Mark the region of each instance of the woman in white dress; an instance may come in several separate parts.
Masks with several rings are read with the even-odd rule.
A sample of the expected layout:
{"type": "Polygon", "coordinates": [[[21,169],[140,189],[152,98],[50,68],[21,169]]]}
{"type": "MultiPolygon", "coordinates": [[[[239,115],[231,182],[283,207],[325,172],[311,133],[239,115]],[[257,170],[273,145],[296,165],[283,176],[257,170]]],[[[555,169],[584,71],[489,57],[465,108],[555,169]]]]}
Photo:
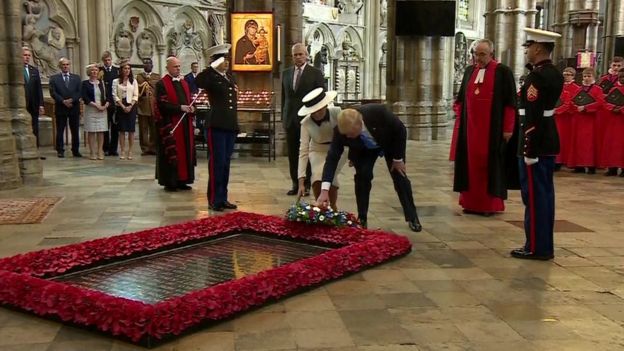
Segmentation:
{"type": "MultiPolygon", "coordinates": [[[[298,165],[298,196],[303,196],[305,191],[304,181],[306,174],[306,168],[309,160],[311,167],[311,181],[313,192],[315,199],[320,195],[322,174],[326,158],[337,122],[337,117],[341,110],[340,108],[332,106],[328,106],[337,95],[337,91],[331,91],[325,92],[323,88],[316,88],[306,95],[301,101],[305,104],[298,112],[299,116],[306,116],[301,122],[299,158],[298,165]]],[[[338,176],[347,159],[347,153],[343,153],[329,191],[330,204],[335,211],[339,185],[338,176]]]]}
{"type": "Polygon", "coordinates": [[[89,79],[83,81],[81,92],[83,102],[85,106],[84,111],[84,126],[87,136],[91,160],[102,160],[104,157],[102,145],[104,140],[104,132],[108,131],[107,114],[107,109],[109,105],[106,99],[104,84],[98,77],[99,69],[97,64],[92,64],[87,67],[87,74],[89,79]]]}
{"type": "Polygon", "coordinates": [[[119,78],[113,80],[112,85],[113,98],[116,105],[116,120],[118,124],[120,149],[120,159],[125,159],[132,160],[133,157],[132,152],[137,114],[137,110],[136,105],[138,101],[139,94],[138,83],[133,77],[129,62],[122,62],[120,66],[119,78]],[[128,148],[126,149],[125,137],[127,132],[128,148]]]}

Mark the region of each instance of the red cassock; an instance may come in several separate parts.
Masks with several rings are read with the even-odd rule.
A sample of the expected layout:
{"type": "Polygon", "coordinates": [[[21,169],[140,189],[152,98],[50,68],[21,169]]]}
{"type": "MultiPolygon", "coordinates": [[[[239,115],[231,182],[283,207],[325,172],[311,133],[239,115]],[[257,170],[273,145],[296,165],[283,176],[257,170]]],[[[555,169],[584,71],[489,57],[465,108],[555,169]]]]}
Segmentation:
{"type": "Polygon", "coordinates": [[[572,99],[572,110],[574,111],[572,117],[572,137],[569,144],[569,156],[567,162],[567,167],[596,167],[596,129],[598,111],[603,108],[604,96],[602,90],[598,85],[593,84],[589,86],[582,86],[579,91],[583,90],[592,96],[595,101],[584,106],[585,110],[579,113],[578,107],[572,99]]]}
{"type": "Polygon", "coordinates": [[[567,165],[567,161],[569,157],[570,144],[572,128],[572,118],[574,113],[572,99],[577,93],[580,88],[576,83],[573,82],[569,83],[565,83],[560,98],[560,103],[559,107],[555,108],[555,117],[560,143],[560,152],[556,158],[556,163],[567,165]]]}
{"type": "MultiPolygon", "coordinates": [[[[616,106],[605,101],[604,103],[604,107],[599,113],[604,116],[602,118],[604,122],[608,124],[604,132],[604,140],[602,146],[602,151],[600,157],[600,167],[613,167],[624,168],[624,112],[622,106],[616,106]]],[[[617,83],[610,91],[618,90],[624,95],[624,85],[617,83]]]]}
{"type": "Polygon", "coordinates": [[[456,117],[451,141],[449,158],[450,162],[455,160],[455,154],[457,145],[457,141],[459,130],[460,123],[461,119],[461,103],[455,102],[452,107],[456,117]]]}
{"type": "MultiPolygon", "coordinates": [[[[504,199],[492,196],[488,192],[488,162],[492,103],[496,68],[497,64],[493,62],[487,66],[483,82],[479,84],[474,83],[479,70],[475,69],[468,83],[466,92],[467,114],[467,137],[468,177],[470,181],[468,190],[460,193],[459,203],[464,209],[479,212],[493,212],[504,211],[504,199]]],[[[506,106],[504,112],[503,132],[508,133],[513,133],[515,118],[515,111],[513,107],[506,106]]],[[[461,107],[457,107],[456,111],[461,111],[461,107]]]]}

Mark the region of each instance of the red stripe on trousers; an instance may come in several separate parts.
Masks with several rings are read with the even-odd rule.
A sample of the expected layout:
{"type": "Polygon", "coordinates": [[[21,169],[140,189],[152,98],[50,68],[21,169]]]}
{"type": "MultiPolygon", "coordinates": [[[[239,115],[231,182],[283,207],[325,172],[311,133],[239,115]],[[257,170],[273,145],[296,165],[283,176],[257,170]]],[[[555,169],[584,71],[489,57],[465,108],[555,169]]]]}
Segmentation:
{"type": "Polygon", "coordinates": [[[535,226],[535,207],[534,190],[532,169],[533,169],[532,165],[527,165],[528,186],[529,200],[529,214],[530,218],[529,225],[530,251],[534,253],[535,251],[535,241],[536,237],[535,226]]]}
{"type": "Polygon", "coordinates": [[[208,200],[210,205],[214,205],[215,190],[214,167],[214,153],[212,135],[212,129],[208,127],[208,147],[210,151],[209,166],[209,181],[208,185],[209,189],[209,198],[208,200]]]}

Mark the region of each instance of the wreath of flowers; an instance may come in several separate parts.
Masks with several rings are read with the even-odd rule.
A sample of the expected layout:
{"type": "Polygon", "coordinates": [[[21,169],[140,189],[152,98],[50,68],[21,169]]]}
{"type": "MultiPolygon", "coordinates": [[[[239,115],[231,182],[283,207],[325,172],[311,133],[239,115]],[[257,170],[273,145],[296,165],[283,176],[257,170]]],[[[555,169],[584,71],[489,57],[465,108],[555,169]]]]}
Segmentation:
{"type": "Polygon", "coordinates": [[[300,222],[307,224],[317,224],[340,227],[361,227],[361,223],[354,214],[343,211],[335,211],[330,207],[323,209],[305,202],[300,202],[298,201],[289,208],[286,213],[286,217],[287,221],[300,222]]]}
{"type": "Polygon", "coordinates": [[[176,336],[201,323],[223,319],[245,310],[329,280],[373,266],[410,252],[412,246],[405,237],[380,231],[368,231],[360,228],[320,226],[309,226],[275,217],[241,212],[236,212],[222,216],[205,218],[195,221],[28,253],[0,259],[0,305],[15,307],[43,317],[49,317],[77,325],[96,329],[127,340],[149,346],[172,336],[176,336]],[[271,236],[325,243],[335,248],[318,255],[238,279],[229,281],[152,304],[126,299],[48,279],[62,274],[200,241],[216,236],[241,231],[251,231],[271,236]]]}

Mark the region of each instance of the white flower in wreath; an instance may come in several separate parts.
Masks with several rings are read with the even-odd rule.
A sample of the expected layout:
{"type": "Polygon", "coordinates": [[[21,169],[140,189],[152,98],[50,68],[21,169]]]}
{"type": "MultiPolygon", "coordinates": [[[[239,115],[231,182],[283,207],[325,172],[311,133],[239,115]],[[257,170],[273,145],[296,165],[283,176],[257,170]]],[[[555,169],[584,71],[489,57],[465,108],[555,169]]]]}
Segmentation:
{"type": "Polygon", "coordinates": [[[324,221],[325,220],[325,216],[321,215],[320,214],[319,219],[320,221],[324,221]]]}
{"type": "Polygon", "coordinates": [[[319,212],[322,210],[318,207],[313,207],[313,209],[315,212],[319,212]]]}

